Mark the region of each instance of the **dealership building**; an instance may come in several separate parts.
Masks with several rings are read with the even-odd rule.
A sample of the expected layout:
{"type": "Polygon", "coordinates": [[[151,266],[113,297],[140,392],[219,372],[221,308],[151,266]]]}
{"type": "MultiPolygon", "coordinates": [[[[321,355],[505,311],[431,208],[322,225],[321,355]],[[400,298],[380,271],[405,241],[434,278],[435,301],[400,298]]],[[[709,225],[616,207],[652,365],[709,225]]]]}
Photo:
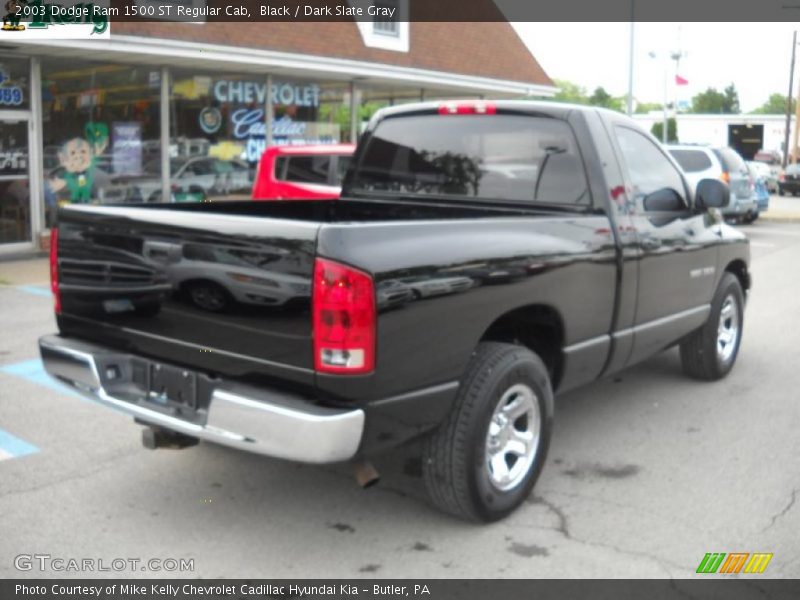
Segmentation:
{"type": "MultiPolygon", "coordinates": [[[[374,20],[359,22],[249,22],[199,23],[113,22],[107,38],[50,39],[3,32],[0,36],[0,256],[39,249],[59,205],[78,202],[109,203],[190,199],[217,200],[248,197],[257,161],[267,144],[325,144],[355,141],[371,113],[379,107],[423,99],[545,97],[555,94],[554,85],[508,22],[457,23],[374,20]]],[[[325,165],[313,164],[302,175],[313,181],[325,165]]]]}

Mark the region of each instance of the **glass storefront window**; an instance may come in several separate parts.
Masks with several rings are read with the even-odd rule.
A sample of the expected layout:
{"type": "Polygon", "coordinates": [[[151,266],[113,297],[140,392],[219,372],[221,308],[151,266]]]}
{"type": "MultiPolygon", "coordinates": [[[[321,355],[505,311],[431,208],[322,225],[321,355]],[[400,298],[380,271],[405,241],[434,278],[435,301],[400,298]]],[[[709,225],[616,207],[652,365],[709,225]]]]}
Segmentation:
{"type": "MultiPolygon", "coordinates": [[[[266,75],[219,73],[206,73],[183,69],[173,69],[171,78],[170,123],[171,186],[175,200],[198,200],[249,199],[258,162],[266,146],[265,108],[267,97],[266,75]]],[[[343,141],[343,128],[324,107],[342,104],[345,85],[322,85],[314,82],[284,80],[274,77],[271,92],[274,111],[272,138],[274,144],[329,144],[343,141]]]]}
{"type": "Polygon", "coordinates": [[[29,241],[31,231],[31,207],[29,185],[28,120],[0,119],[0,244],[29,241]]]}
{"type": "Polygon", "coordinates": [[[42,62],[42,80],[44,192],[47,225],[51,223],[55,206],[71,203],[97,203],[104,204],[161,201],[160,142],[160,70],[155,67],[85,62],[70,59],[44,58],[42,62]]]}
{"type": "Polygon", "coordinates": [[[30,87],[29,83],[30,65],[28,58],[8,56],[0,59],[0,110],[28,109],[30,105],[30,87]]]}

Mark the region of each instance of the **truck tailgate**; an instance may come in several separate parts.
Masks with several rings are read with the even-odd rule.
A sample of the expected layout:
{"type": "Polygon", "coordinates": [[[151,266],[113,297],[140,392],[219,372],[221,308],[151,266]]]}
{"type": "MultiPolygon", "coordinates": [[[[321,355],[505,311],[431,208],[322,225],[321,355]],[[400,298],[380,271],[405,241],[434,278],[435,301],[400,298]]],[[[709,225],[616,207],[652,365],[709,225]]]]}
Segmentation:
{"type": "Polygon", "coordinates": [[[275,378],[313,385],[311,330],[309,308],[318,222],[226,214],[222,204],[218,212],[170,210],[166,208],[72,207],[59,213],[58,264],[62,310],[58,319],[61,333],[174,363],[188,365],[224,375],[252,378],[275,378]]]}

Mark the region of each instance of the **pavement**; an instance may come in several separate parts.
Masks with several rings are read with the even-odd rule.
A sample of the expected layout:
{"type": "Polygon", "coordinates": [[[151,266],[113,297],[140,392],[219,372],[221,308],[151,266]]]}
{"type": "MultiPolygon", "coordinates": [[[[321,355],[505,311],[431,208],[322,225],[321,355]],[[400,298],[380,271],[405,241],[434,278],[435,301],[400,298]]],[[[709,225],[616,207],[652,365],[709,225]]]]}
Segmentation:
{"type": "MultiPolygon", "coordinates": [[[[23,267],[0,264],[0,318],[0,577],[77,577],[82,573],[48,568],[17,571],[14,557],[39,553],[55,558],[100,560],[108,567],[116,559],[192,560],[194,569],[170,571],[168,576],[298,578],[319,577],[690,578],[708,552],[762,552],[774,554],[762,577],[800,577],[800,369],[796,368],[800,327],[800,225],[759,221],[742,229],[751,238],[753,287],[747,306],[743,343],[736,367],[724,381],[706,384],[683,377],[674,348],[618,375],[557,398],[554,438],[546,467],[530,499],[508,519],[492,525],[469,525],[435,511],[426,501],[420,475],[419,449],[413,445],[375,461],[383,481],[367,491],[357,487],[347,466],[315,467],[274,460],[204,443],[189,449],[146,451],[140,444],[141,428],[125,416],[84,399],[46,377],[37,356],[36,338],[56,330],[43,261],[23,267]]],[[[164,576],[154,565],[125,566],[121,571],[88,572],[88,576],[164,576]]]]}
{"type": "Polygon", "coordinates": [[[800,197],[771,195],[770,202],[768,210],[760,215],[759,220],[773,222],[796,223],[800,223],[800,197]]]}

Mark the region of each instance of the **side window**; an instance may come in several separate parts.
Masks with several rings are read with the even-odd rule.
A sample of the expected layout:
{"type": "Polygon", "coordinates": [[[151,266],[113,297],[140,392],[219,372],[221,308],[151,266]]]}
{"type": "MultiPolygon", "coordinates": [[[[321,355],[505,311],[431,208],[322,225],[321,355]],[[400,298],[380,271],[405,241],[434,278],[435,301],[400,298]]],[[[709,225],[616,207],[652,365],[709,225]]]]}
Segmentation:
{"type": "Polygon", "coordinates": [[[320,184],[328,184],[328,178],[330,158],[327,156],[290,156],[288,159],[288,165],[285,175],[285,180],[292,182],[320,184]]]}
{"type": "Polygon", "coordinates": [[[615,126],[615,132],[634,190],[634,200],[638,211],[678,211],[686,208],[684,183],[680,173],[664,155],[657,145],[644,135],[637,131],[623,126],[615,126]]]}

